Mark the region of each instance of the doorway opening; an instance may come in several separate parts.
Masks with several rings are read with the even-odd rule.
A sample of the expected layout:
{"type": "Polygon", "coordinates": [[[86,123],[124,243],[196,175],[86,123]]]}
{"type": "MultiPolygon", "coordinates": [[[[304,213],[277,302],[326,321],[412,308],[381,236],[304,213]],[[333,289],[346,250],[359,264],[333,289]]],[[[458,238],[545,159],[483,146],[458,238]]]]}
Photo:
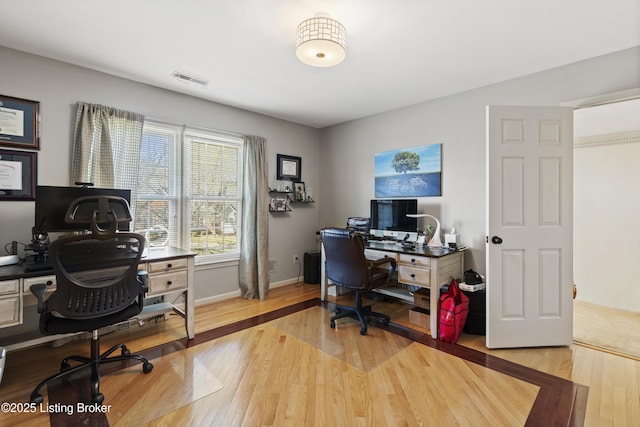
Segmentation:
{"type": "Polygon", "coordinates": [[[624,355],[640,358],[640,250],[640,198],[637,193],[640,186],[640,169],[637,164],[640,154],[640,98],[636,98],[574,110],[574,277],[577,288],[577,294],[574,304],[574,341],[624,355]]]}

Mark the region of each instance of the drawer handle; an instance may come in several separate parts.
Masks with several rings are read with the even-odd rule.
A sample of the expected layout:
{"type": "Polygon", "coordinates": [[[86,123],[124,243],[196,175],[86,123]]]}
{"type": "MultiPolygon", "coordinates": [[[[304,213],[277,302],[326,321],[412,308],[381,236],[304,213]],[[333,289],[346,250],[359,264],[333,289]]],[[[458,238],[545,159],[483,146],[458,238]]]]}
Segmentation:
{"type": "Polygon", "coordinates": [[[172,285],[172,281],[167,281],[167,285],[169,286],[172,285]]]}
{"type": "Polygon", "coordinates": [[[415,274],[411,274],[411,276],[410,274],[411,278],[415,278],[415,274]]]}
{"type": "Polygon", "coordinates": [[[415,264],[416,260],[417,259],[413,258],[412,257],[411,262],[415,264]]]}
{"type": "Polygon", "coordinates": [[[46,282],[46,286],[50,286],[53,285],[53,281],[50,280],[46,282]]]}
{"type": "Polygon", "coordinates": [[[167,263],[167,268],[172,268],[172,264],[170,262],[168,265],[167,263]]]}

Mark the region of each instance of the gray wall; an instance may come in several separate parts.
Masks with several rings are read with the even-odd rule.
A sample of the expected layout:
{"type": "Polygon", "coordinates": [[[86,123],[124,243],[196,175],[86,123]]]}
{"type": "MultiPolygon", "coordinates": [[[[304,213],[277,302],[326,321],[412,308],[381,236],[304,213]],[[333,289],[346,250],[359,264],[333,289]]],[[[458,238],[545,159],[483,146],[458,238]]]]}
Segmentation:
{"type": "MultiPolygon", "coordinates": [[[[455,226],[461,236],[461,242],[473,248],[466,253],[465,264],[483,272],[485,260],[485,105],[490,104],[525,105],[557,105],[561,102],[640,86],[640,48],[635,48],[467,92],[327,128],[322,131],[156,88],[97,72],[0,47],[0,94],[41,101],[41,149],[38,153],[38,183],[46,185],[68,185],[72,134],[76,101],[83,101],[107,105],[144,114],[148,117],[175,123],[267,137],[270,176],[274,178],[276,153],[302,157],[302,180],[314,189],[315,205],[295,208],[288,216],[270,216],[270,257],[275,263],[275,270],[271,274],[271,282],[286,282],[299,276],[298,266],[292,263],[292,255],[319,248],[314,231],[323,226],[343,226],[348,216],[369,216],[369,199],[374,198],[374,180],[373,159],[376,152],[439,143],[443,143],[443,197],[420,198],[420,211],[438,215],[445,230],[455,226]]],[[[2,201],[0,205],[0,242],[2,246],[13,240],[26,243],[30,241],[34,203],[2,201]]],[[[226,264],[218,267],[202,266],[196,269],[196,299],[205,300],[237,292],[237,266],[226,264]]]]}
{"type": "MultiPolygon", "coordinates": [[[[41,149],[38,153],[38,183],[44,185],[69,185],[71,146],[77,101],[84,101],[141,113],[148,117],[174,123],[238,133],[260,135],[268,139],[269,176],[275,178],[277,153],[300,156],[302,160],[302,180],[313,188],[319,188],[319,131],[312,128],[179,94],[79,67],[0,47],[0,94],[39,101],[41,117],[41,149]]],[[[292,257],[317,248],[315,232],[319,226],[319,208],[321,197],[315,193],[316,203],[301,209],[296,209],[286,216],[271,216],[269,229],[270,241],[269,247],[270,259],[275,260],[275,270],[271,274],[271,283],[291,280],[298,276],[298,266],[293,264],[292,257]]],[[[0,205],[0,247],[13,240],[29,243],[33,224],[34,202],[18,202],[2,201],[0,205]]],[[[235,264],[224,266],[199,266],[196,270],[196,300],[237,291],[237,268],[235,264]]]]}
{"type": "Polygon", "coordinates": [[[369,216],[369,200],[374,198],[374,156],[377,152],[442,143],[443,168],[442,181],[442,197],[419,198],[419,211],[437,216],[446,230],[454,226],[460,234],[461,243],[471,247],[465,257],[465,267],[485,272],[485,105],[522,105],[557,106],[562,102],[636,87],[640,87],[640,47],[638,47],[462,93],[334,126],[323,130],[320,154],[323,174],[323,184],[320,195],[325,202],[320,209],[321,225],[341,226],[349,216],[369,216]]]}

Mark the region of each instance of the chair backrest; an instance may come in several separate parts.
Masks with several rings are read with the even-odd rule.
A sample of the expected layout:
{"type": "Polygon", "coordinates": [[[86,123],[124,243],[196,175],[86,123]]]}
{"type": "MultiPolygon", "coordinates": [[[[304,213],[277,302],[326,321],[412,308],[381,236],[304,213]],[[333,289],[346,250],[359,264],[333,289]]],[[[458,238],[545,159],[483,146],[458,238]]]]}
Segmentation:
{"type": "Polygon", "coordinates": [[[368,289],[369,285],[368,264],[364,252],[364,243],[361,235],[345,229],[333,228],[326,228],[321,231],[321,238],[325,253],[326,264],[325,266],[327,278],[336,284],[345,287],[353,289],[368,289]]]}
{"type": "MultiPolygon", "coordinates": [[[[54,241],[49,248],[49,254],[56,277],[56,290],[46,301],[45,310],[57,316],[75,319],[87,319],[107,316],[124,310],[137,303],[140,312],[143,306],[144,286],[138,278],[138,266],[144,249],[145,241],[144,237],[138,233],[117,232],[115,227],[110,225],[106,228],[99,228],[95,215],[93,215],[92,226],[93,233],[62,237],[54,241]]],[[[114,212],[110,212],[111,224],[117,225],[119,219],[114,212]]],[[[104,205],[105,200],[84,200],[89,203],[104,205]]],[[[91,199],[108,196],[96,196],[91,199]]]]}

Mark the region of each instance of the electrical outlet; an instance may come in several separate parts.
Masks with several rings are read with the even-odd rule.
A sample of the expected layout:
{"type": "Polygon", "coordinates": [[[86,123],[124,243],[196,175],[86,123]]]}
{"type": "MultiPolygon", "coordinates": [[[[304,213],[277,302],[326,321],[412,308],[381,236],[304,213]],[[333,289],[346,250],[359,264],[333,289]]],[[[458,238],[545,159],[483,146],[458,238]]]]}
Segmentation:
{"type": "Polygon", "coordinates": [[[294,264],[298,264],[300,263],[300,259],[298,255],[293,255],[293,262],[294,264]]]}

